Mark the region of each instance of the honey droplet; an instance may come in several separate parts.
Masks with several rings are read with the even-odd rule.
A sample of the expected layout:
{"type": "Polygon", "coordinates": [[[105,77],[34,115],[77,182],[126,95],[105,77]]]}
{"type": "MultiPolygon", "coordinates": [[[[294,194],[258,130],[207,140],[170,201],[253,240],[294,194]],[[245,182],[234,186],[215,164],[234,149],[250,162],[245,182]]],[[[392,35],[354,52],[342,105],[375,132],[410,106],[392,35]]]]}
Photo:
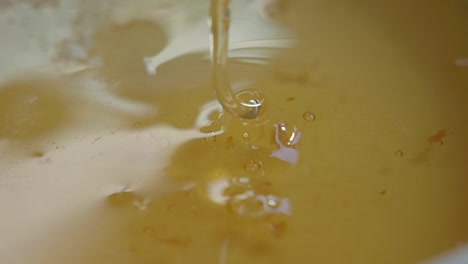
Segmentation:
{"type": "Polygon", "coordinates": [[[303,115],[303,119],[306,121],[310,122],[315,121],[316,117],[314,113],[310,112],[305,112],[303,115]]]}

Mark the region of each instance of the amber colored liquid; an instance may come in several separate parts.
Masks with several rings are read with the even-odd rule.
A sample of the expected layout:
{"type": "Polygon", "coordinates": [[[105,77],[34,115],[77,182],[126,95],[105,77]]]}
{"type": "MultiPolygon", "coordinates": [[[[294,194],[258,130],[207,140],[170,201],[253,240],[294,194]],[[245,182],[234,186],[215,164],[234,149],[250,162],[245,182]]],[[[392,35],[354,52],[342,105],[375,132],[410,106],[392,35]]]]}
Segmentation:
{"type": "Polygon", "coordinates": [[[261,119],[247,122],[219,112],[219,108],[201,110],[207,102],[216,102],[211,87],[210,62],[197,55],[184,56],[162,66],[155,77],[148,76],[141,61],[141,57],[155,55],[165,44],[164,34],[157,25],[142,21],[108,25],[98,32],[90,45],[90,56],[101,57],[102,67],[60,77],[35,74],[3,83],[0,90],[0,255],[5,263],[92,264],[153,263],[256,263],[417,263],[468,242],[468,186],[466,152],[468,129],[467,123],[468,69],[454,63],[458,58],[468,56],[466,2],[460,1],[360,1],[291,1],[283,6],[284,15],[276,18],[297,33],[299,42],[297,47],[283,51],[271,65],[230,64],[231,81],[251,78],[268,98],[267,112],[261,119]],[[116,96],[97,100],[101,88],[116,96]],[[195,121],[204,112],[209,118],[197,127],[195,121]],[[128,100],[128,106],[122,107],[115,100],[128,100]]]}

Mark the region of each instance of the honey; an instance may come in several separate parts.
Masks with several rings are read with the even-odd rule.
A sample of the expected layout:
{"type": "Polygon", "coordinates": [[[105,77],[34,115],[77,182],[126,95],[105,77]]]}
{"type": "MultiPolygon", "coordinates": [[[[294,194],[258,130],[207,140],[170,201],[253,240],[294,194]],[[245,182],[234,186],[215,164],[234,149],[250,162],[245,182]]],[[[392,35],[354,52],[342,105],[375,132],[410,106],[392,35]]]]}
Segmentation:
{"type": "MultiPolygon", "coordinates": [[[[76,17],[62,26],[72,33],[53,45],[57,50],[47,63],[37,56],[39,66],[31,68],[27,62],[33,58],[22,59],[23,50],[14,46],[27,45],[12,37],[0,39],[8,54],[0,52],[1,58],[19,59],[12,65],[0,59],[0,255],[5,263],[89,264],[152,263],[332,263],[418,263],[468,242],[468,185],[466,155],[467,137],[466,107],[468,70],[458,62],[468,54],[467,17],[460,10],[468,7],[461,1],[447,1],[442,9],[439,2],[374,1],[232,1],[231,44],[255,45],[229,51],[228,65],[230,88],[237,94],[250,90],[265,99],[259,116],[249,119],[236,117],[222,108],[213,92],[208,33],[209,1],[143,1],[130,5],[125,1],[47,1],[43,6],[36,1],[22,3],[32,8],[15,10],[26,17],[29,11],[38,16],[24,22],[33,26],[49,19],[49,13],[68,15],[64,10],[77,12],[76,17]],[[167,59],[154,71],[148,70],[148,62],[164,52],[177,34],[186,34],[191,26],[196,34],[184,36],[194,38],[193,44],[206,43],[203,49],[167,59]],[[264,36],[284,38],[284,28],[298,39],[293,46],[276,49],[265,47],[264,36]],[[17,75],[10,74],[14,65],[17,75]]],[[[0,7],[0,21],[7,21],[15,3],[0,7]]],[[[6,27],[22,31],[19,25],[0,25],[7,35],[6,27]]]]}

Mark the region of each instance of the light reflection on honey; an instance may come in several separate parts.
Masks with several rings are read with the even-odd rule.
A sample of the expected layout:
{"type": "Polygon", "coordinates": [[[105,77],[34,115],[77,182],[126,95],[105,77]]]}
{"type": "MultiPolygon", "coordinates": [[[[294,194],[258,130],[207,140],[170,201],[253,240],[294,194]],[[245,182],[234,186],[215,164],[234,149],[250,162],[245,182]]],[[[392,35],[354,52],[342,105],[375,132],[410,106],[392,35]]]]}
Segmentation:
{"type": "MultiPolygon", "coordinates": [[[[268,98],[267,115],[256,121],[238,120],[220,112],[210,86],[210,66],[205,54],[188,54],[159,65],[156,75],[148,75],[143,59],[156,54],[169,44],[171,36],[162,22],[170,11],[189,9],[186,2],[176,6],[164,1],[150,1],[129,7],[121,1],[104,16],[92,19],[91,13],[105,7],[86,1],[78,5],[81,18],[73,22],[76,35],[56,44],[57,54],[48,65],[30,69],[28,57],[18,57],[16,75],[8,75],[10,66],[1,59],[0,119],[0,255],[5,263],[335,263],[416,263],[468,241],[468,205],[466,152],[467,134],[466,106],[468,73],[458,62],[467,57],[466,17],[460,12],[467,4],[454,0],[441,7],[433,1],[418,2],[392,1],[376,3],[364,1],[328,3],[317,1],[284,1],[276,7],[274,1],[260,1],[255,12],[269,23],[283,23],[299,36],[298,47],[280,51],[269,66],[233,62],[230,68],[233,85],[239,89],[258,88],[268,98]]],[[[65,7],[52,1],[42,5],[33,2],[41,11],[65,7]]],[[[11,53],[15,38],[10,35],[0,40],[11,53]]],[[[13,5],[0,5],[0,19],[6,19],[13,5]]],[[[180,17],[181,28],[197,15],[180,17]]],[[[41,24],[37,15],[24,23],[41,24]]],[[[232,11],[241,10],[242,2],[232,11]]]]}

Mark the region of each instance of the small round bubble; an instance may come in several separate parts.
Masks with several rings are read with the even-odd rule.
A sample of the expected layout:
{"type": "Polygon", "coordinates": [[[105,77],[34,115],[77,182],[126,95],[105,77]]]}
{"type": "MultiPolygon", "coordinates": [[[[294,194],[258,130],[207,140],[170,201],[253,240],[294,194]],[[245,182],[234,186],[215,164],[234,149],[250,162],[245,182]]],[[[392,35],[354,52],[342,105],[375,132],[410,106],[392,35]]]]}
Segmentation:
{"type": "Polygon", "coordinates": [[[261,161],[257,160],[249,160],[244,166],[244,170],[247,172],[253,173],[256,172],[261,169],[262,165],[261,161]]]}
{"type": "Polygon", "coordinates": [[[314,113],[310,112],[305,112],[303,115],[303,119],[308,122],[310,122],[315,121],[316,117],[314,113]]]}

